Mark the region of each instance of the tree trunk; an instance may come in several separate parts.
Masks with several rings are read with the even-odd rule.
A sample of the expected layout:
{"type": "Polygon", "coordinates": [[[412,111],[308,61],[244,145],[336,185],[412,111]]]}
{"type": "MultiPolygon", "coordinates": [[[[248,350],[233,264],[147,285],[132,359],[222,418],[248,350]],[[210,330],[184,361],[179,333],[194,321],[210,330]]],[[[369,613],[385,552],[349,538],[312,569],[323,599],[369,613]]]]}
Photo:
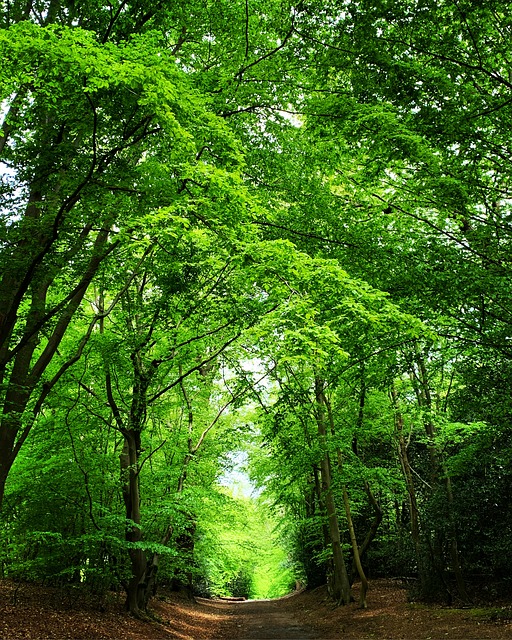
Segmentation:
{"type": "MultiPolygon", "coordinates": [[[[151,560],[147,563],[144,582],[145,587],[141,597],[142,601],[143,610],[146,611],[151,598],[156,595],[157,587],[157,577],[160,555],[159,553],[153,553],[151,560]]],[[[173,531],[172,525],[170,525],[160,542],[161,545],[166,545],[169,541],[173,531]]],[[[141,603],[139,601],[139,608],[141,603]]]]}
{"type": "Polygon", "coordinates": [[[327,447],[326,413],[323,382],[317,377],[315,383],[317,425],[319,438],[324,453],[321,460],[322,493],[324,498],[328,520],[328,528],[333,556],[334,569],[333,573],[332,592],[333,596],[338,603],[348,604],[353,600],[345,562],[343,557],[340,532],[336,506],[332,491],[331,472],[331,465],[327,447]]]}
{"type": "MultiPolygon", "coordinates": [[[[342,487],[343,500],[353,555],[353,562],[361,581],[360,604],[361,608],[367,608],[366,595],[368,588],[368,582],[362,566],[355,530],[351,514],[349,498],[345,483],[342,487]]],[[[327,410],[328,418],[332,437],[335,435],[335,427],[334,418],[331,405],[322,390],[322,399],[327,410]]],[[[343,468],[343,458],[339,446],[336,450],[338,462],[338,468],[341,475],[343,468]]],[[[360,401],[360,416],[359,420],[362,424],[362,412],[364,405],[365,388],[363,383],[360,401]]]]}
{"type": "MultiPolygon", "coordinates": [[[[140,543],[142,539],[138,466],[138,460],[140,448],[140,434],[133,429],[124,431],[124,444],[120,459],[121,475],[123,486],[123,499],[125,506],[126,525],[125,538],[130,545],[140,543]]],[[[143,579],[146,573],[147,565],[146,553],[141,549],[130,547],[128,551],[131,565],[131,577],[126,586],[126,609],[134,616],[141,617],[147,605],[147,596],[145,592],[143,579]]]]}
{"type": "MultiPolygon", "coordinates": [[[[359,555],[361,560],[370,546],[376,535],[383,518],[383,512],[381,507],[374,495],[368,482],[364,481],[365,489],[371,504],[374,509],[375,515],[368,531],[362,544],[359,548],[359,555]]],[[[353,583],[358,573],[354,557],[351,574],[351,582],[353,583]]]]}
{"type": "MultiPolygon", "coordinates": [[[[12,465],[12,461],[9,456],[5,456],[0,454],[0,512],[1,512],[4,500],[6,484],[9,472],[12,465]]],[[[1,451],[3,446],[0,440],[0,449],[1,451]]]]}
{"type": "Polygon", "coordinates": [[[360,601],[360,608],[367,608],[366,597],[368,586],[368,582],[361,563],[360,555],[354,528],[353,521],[351,515],[350,504],[346,485],[343,485],[343,498],[347,520],[353,552],[354,563],[355,563],[361,582],[360,601]]]}
{"type": "Polygon", "coordinates": [[[301,555],[306,577],[306,583],[309,588],[315,588],[325,583],[327,578],[328,569],[327,562],[321,564],[315,559],[323,554],[321,552],[329,548],[330,542],[327,526],[325,522],[325,507],[322,498],[321,483],[319,475],[319,469],[314,465],[313,470],[310,499],[305,501],[306,516],[306,520],[310,520],[318,514],[321,515],[321,526],[322,536],[321,540],[305,535],[303,530],[301,530],[301,555]]]}
{"type": "Polygon", "coordinates": [[[87,290],[102,261],[108,253],[106,246],[109,232],[106,228],[98,232],[86,271],[64,305],[56,311],[57,307],[52,310],[56,323],[46,341],[46,345],[38,356],[36,350],[39,345],[44,318],[49,315],[46,298],[50,281],[44,278],[38,287],[33,286],[31,292],[31,302],[24,325],[22,337],[16,345],[9,349],[9,343],[14,325],[8,328],[2,337],[3,343],[4,361],[0,363],[0,378],[5,379],[10,370],[9,378],[5,385],[6,389],[0,419],[0,512],[2,507],[6,481],[11,468],[37,417],[49,392],[67,368],[66,362],[51,380],[41,385],[41,380],[50,365],[71,322],[82,301],[87,290]],[[35,401],[34,407],[28,412],[31,400],[35,401]]]}
{"type": "Polygon", "coordinates": [[[418,575],[422,592],[425,593],[426,587],[426,573],[424,565],[424,555],[421,541],[419,512],[417,504],[416,490],[407,451],[408,445],[406,442],[404,434],[404,423],[402,414],[400,411],[398,401],[398,395],[394,386],[391,389],[391,394],[394,410],[395,431],[397,439],[399,458],[407,490],[410,518],[411,536],[413,541],[418,569],[418,575]]]}
{"type": "Polygon", "coordinates": [[[185,560],[187,568],[181,575],[175,575],[172,581],[172,586],[173,590],[179,591],[184,594],[190,599],[193,599],[193,559],[195,543],[195,536],[196,524],[190,516],[186,516],[188,521],[183,532],[176,540],[176,547],[180,554],[185,560]]]}
{"type": "Polygon", "coordinates": [[[445,473],[445,481],[448,504],[448,515],[451,533],[450,546],[450,553],[452,561],[454,573],[456,581],[458,593],[464,602],[468,603],[470,602],[470,598],[467,592],[465,581],[462,572],[458,547],[456,523],[453,514],[453,495],[451,481],[450,477],[445,473]]]}

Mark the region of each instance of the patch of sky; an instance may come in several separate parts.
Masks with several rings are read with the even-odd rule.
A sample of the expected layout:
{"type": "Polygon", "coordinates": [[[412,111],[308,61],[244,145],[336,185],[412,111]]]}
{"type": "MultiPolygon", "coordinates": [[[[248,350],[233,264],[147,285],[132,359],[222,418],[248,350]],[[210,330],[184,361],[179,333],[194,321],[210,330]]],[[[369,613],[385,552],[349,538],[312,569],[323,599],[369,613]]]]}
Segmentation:
{"type": "Polygon", "coordinates": [[[248,453],[245,451],[233,451],[228,454],[227,459],[226,469],[218,480],[219,485],[229,488],[235,497],[239,496],[244,497],[255,498],[260,495],[261,490],[252,483],[246,471],[248,459],[248,453]]]}

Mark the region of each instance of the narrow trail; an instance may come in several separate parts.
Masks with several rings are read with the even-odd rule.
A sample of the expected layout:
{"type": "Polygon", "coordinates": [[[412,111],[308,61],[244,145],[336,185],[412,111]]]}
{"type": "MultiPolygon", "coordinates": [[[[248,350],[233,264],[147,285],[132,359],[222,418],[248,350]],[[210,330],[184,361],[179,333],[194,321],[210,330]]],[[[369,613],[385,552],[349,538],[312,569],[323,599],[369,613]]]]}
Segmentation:
{"type": "Polygon", "coordinates": [[[232,640],[320,640],[321,636],[314,629],[301,623],[292,613],[282,606],[282,600],[259,600],[227,603],[216,601],[200,600],[203,604],[214,609],[216,613],[222,613],[230,618],[230,628],[233,634],[232,640]]]}

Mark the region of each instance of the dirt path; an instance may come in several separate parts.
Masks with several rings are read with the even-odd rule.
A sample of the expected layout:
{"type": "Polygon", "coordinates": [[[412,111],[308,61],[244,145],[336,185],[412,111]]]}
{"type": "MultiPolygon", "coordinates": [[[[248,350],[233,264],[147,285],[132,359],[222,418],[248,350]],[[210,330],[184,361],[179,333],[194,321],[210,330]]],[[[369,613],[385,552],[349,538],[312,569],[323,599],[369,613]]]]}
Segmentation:
{"type": "MultiPolygon", "coordinates": [[[[345,607],[335,607],[324,587],[311,591],[272,601],[253,601],[234,603],[204,600],[199,600],[198,604],[206,615],[213,613],[220,615],[218,628],[203,637],[212,640],[228,638],[232,640],[341,640],[466,640],[499,640],[512,637],[512,610],[509,601],[493,608],[482,608],[462,609],[408,602],[406,590],[397,582],[382,580],[373,582],[368,601],[368,609],[362,611],[355,602],[345,607]]],[[[357,585],[354,592],[357,597],[357,585]]]]}
{"type": "MultiPolygon", "coordinates": [[[[237,640],[320,640],[320,636],[310,626],[300,622],[294,615],[283,606],[283,600],[279,601],[259,600],[233,603],[220,605],[232,621],[237,640]]],[[[206,601],[201,601],[207,606],[212,606],[206,601]]]]}
{"type": "Polygon", "coordinates": [[[409,602],[404,587],[393,580],[374,580],[368,595],[368,609],[360,610],[356,603],[343,607],[334,607],[324,587],[272,601],[225,602],[217,600],[198,599],[194,601],[174,593],[161,593],[152,603],[152,610],[160,622],[145,622],[131,618],[123,611],[122,594],[111,594],[101,600],[85,598],[83,592],[0,580],[0,640],[341,640],[499,640],[512,639],[512,603],[506,600],[494,601],[492,605],[463,609],[409,602]]]}

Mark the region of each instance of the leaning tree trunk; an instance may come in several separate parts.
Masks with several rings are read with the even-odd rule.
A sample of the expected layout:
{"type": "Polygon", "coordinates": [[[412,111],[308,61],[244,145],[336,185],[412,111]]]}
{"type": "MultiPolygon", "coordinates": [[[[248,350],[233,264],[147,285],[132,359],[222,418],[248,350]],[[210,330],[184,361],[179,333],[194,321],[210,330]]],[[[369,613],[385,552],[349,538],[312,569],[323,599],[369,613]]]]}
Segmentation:
{"type": "Polygon", "coordinates": [[[339,604],[348,604],[353,600],[350,583],[343,555],[337,510],[332,490],[331,473],[331,464],[327,449],[327,436],[325,399],[323,391],[323,382],[317,377],[315,381],[316,407],[316,416],[319,439],[323,450],[323,455],[320,463],[323,495],[328,519],[328,528],[332,551],[334,568],[332,586],[332,595],[339,604]]]}
{"type": "MultiPolygon", "coordinates": [[[[151,598],[156,595],[157,589],[157,575],[159,564],[160,554],[155,552],[152,555],[151,559],[146,562],[146,568],[143,583],[145,587],[139,597],[139,608],[146,611],[151,598]]],[[[173,532],[173,528],[170,524],[160,543],[164,547],[169,541],[173,532]]]]}
{"type": "MultiPolygon", "coordinates": [[[[368,531],[362,543],[359,548],[359,556],[361,560],[365,555],[376,535],[383,518],[383,510],[375,497],[369,483],[365,481],[364,486],[369,500],[374,510],[374,517],[371,523],[368,531]]],[[[353,583],[358,574],[358,571],[354,557],[351,573],[351,583],[353,583]]]]}
{"type": "MultiPolygon", "coordinates": [[[[366,597],[368,586],[368,582],[362,566],[361,559],[350,507],[350,502],[347,489],[344,483],[342,489],[343,501],[353,555],[353,563],[360,578],[361,583],[360,600],[360,604],[361,608],[367,608],[366,597]]],[[[322,401],[327,410],[328,419],[332,436],[334,437],[335,431],[334,419],[331,406],[323,391],[322,390],[321,395],[322,401]]],[[[342,475],[343,467],[343,460],[342,453],[339,447],[336,450],[338,466],[338,470],[342,475]]],[[[349,579],[351,585],[354,582],[349,579]]]]}
{"type": "MultiPolygon", "coordinates": [[[[342,487],[343,500],[349,533],[353,554],[353,563],[359,576],[361,582],[360,601],[360,608],[367,608],[366,596],[368,588],[368,582],[361,561],[361,557],[360,550],[358,545],[350,507],[350,502],[347,489],[344,483],[342,487]]],[[[329,423],[332,436],[335,437],[335,427],[334,418],[331,405],[322,391],[322,400],[327,409],[329,423]]],[[[336,452],[337,454],[338,468],[341,475],[343,471],[343,459],[341,450],[338,446],[336,452]]],[[[362,412],[364,405],[364,398],[365,392],[363,383],[362,400],[360,403],[360,411],[359,419],[362,424],[362,412]]],[[[349,581],[352,585],[353,580],[349,581]]]]}
{"type": "MultiPolygon", "coordinates": [[[[33,283],[27,296],[27,311],[25,315],[18,312],[24,301],[25,290],[19,282],[19,297],[9,289],[15,284],[8,274],[0,278],[0,386],[6,390],[0,398],[0,511],[2,506],[8,475],[40,412],[49,393],[69,367],[77,361],[90,334],[88,330],[80,342],[75,355],[60,365],[56,373],[42,382],[77,311],[92,280],[104,259],[108,254],[107,242],[109,235],[108,229],[101,229],[92,244],[94,249],[84,272],[65,304],[52,306],[48,304],[48,290],[56,275],[44,274],[37,285],[33,283]],[[55,317],[55,325],[44,333],[46,342],[42,341],[42,330],[46,317],[55,317]],[[13,341],[18,325],[20,330],[17,341],[13,341]],[[4,287],[9,291],[9,296],[5,294],[4,287]],[[40,344],[45,345],[39,353],[40,344]]],[[[90,330],[97,320],[93,319],[90,330]]]]}
{"type": "Polygon", "coordinates": [[[343,485],[343,498],[347,520],[353,553],[353,559],[361,582],[360,601],[359,603],[361,608],[367,608],[366,596],[368,589],[368,582],[362,566],[360,555],[351,514],[350,505],[348,494],[346,487],[346,485],[343,485]]]}

